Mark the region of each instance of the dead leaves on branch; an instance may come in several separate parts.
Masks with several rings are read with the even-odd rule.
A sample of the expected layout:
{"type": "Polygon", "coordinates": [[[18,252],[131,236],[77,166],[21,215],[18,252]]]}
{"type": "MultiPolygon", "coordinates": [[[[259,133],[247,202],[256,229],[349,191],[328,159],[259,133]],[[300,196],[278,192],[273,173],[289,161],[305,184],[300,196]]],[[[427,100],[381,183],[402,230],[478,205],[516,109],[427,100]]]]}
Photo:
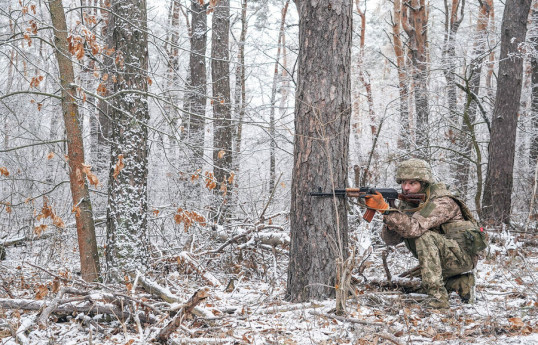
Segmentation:
{"type": "Polygon", "coordinates": [[[204,227],[207,224],[206,219],[201,215],[194,211],[190,211],[184,210],[179,207],[174,216],[174,221],[178,224],[184,223],[184,230],[186,233],[193,224],[197,223],[204,227]]]}
{"type": "MultiPolygon", "coordinates": [[[[65,228],[65,224],[61,217],[58,216],[50,204],[48,199],[45,195],[43,198],[43,205],[41,210],[39,214],[37,215],[36,220],[39,221],[49,218],[52,220],[53,225],[59,228],[65,228]]],[[[42,223],[41,225],[34,227],[34,233],[39,236],[46,230],[48,226],[42,223]]]]}
{"type": "Polygon", "coordinates": [[[119,154],[118,156],[118,160],[114,168],[113,177],[116,181],[121,171],[125,166],[124,162],[124,158],[123,154],[119,154]]]}
{"type": "Polygon", "coordinates": [[[6,167],[0,167],[0,175],[3,176],[7,176],[5,177],[9,176],[10,173],[9,172],[6,167]]]}

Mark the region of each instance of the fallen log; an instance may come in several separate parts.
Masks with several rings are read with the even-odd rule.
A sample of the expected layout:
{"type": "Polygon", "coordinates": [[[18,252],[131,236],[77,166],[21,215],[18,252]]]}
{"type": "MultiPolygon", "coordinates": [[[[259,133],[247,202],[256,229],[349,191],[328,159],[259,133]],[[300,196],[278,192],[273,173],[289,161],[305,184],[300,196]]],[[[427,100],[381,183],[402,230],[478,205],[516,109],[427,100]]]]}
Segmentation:
{"type": "Polygon", "coordinates": [[[162,329],[160,331],[156,337],[156,339],[163,342],[168,340],[170,336],[181,324],[185,316],[191,313],[194,308],[208,297],[209,297],[209,288],[205,287],[196,291],[193,295],[184,305],[181,311],[177,313],[171,321],[162,329]]]}
{"type": "MultiPolygon", "coordinates": [[[[123,321],[134,316],[130,313],[126,312],[111,304],[104,304],[95,302],[88,296],[82,303],[78,302],[73,302],[71,299],[67,300],[57,300],[58,304],[51,313],[65,315],[76,313],[85,313],[93,315],[102,314],[112,315],[123,321]]],[[[48,305],[45,301],[25,299],[0,299],[0,307],[7,309],[40,310],[48,305]]],[[[156,323],[159,321],[150,315],[146,316],[144,312],[136,313],[142,322],[151,324],[156,323]]]]}

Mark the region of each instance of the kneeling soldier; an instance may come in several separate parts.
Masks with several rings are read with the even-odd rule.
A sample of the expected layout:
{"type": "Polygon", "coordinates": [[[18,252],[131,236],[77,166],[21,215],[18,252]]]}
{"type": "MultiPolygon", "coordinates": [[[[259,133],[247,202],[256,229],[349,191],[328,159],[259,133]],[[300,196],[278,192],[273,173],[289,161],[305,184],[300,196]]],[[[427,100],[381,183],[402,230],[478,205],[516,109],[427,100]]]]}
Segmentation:
{"type": "Polygon", "coordinates": [[[387,245],[395,245],[404,241],[407,247],[419,261],[423,288],[431,298],[428,302],[429,306],[435,308],[449,308],[448,293],[456,290],[464,303],[472,303],[475,280],[471,271],[476,265],[478,253],[486,247],[485,235],[478,226],[467,206],[455,196],[451,195],[444,184],[434,182],[430,166],[425,160],[411,159],[401,163],[397,169],[396,180],[401,186],[403,193],[426,193],[428,199],[419,206],[402,202],[398,210],[391,210],[380,194],[365,197],[366,206],[379,210],[384,214],[383,220],[385,224],[382,231],[382,238],[387,245]]]}

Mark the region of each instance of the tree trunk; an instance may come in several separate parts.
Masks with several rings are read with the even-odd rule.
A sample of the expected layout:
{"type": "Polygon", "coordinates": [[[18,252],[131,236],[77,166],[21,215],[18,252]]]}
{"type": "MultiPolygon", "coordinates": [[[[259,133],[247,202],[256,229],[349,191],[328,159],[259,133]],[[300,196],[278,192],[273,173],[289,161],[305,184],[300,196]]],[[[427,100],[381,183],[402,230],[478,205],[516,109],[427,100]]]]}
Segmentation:
{"type": "Polygon", "coordinates": [[[228,215],[227,196],[227,179],[231,173],[232,163],[232,139],[233,127],[231,119],[230,79],[229,62],[229,39],[230,11],[229,0],[220,0],[215,7],[213,15],[212,26],[212,37],[211,68],[213,95],[213,117],[214,125],[213,153],[214,177],[217,183],[217,204],[220,209],[219,215],[217,217],[219,223],[224,222],[228,215]]]}
{"type": "Polygon", "coordinates": [[[510,219],[511,197],[513,182],[513,174],[517,125],[522,83],[522,70],[523,60],[519,50],[519,45],[525,41],[526,30],[531,0],[507,0],[505,8],[501,28],[501,48],[496,97],[492,123],[491,137],[489,147],[488,166],[483,201],[483,213],[485,220],[493,224],[509,223],[510,219]]]}
{"type": "Polygon", "coordinates": [[[464,17],[464,12],[465,2],[460,2],[460,0],[451,0],[449,5],[449,0],[444,0],[445,8],[445,35],[443,57],[445,62],[443,71],[447,82],[447,99],[449,116],[456,117],[458,113],[457,106],[457,96],[455,79],[456,73],[456,64],[455,45],[457,32],[464,17]],[[460,10],[460,14],[458,18],[458,8],[460,10]]]}
{"type": "Polygon", "coordinates": [[[169,103],[164,106],[165,114],[169,117],[171,125],[169,140],[168,156],[171,157],[172,164],[178,161],[177,139],[180,133],[178,126],[180,116],[177,110],[179,99],[178,91],[175,91],[179,79],[179,50],[178,46],[179,34],[179,17],[181,3],[177,0],[170,1],[169,18],[169,31],[167,34],[167,39],[165,44],[167,56],[167,71],[166,75],[167,85],[167,90],[166,92],[169,103]]]}
{"type": "Polygon", "coordinates": [[[291,230],[291,240],[287,287],[288,298],[292,301],[305,301],[309,299],[321,299],[335,295],[336,263],[337,259],[345,260],[348,240],[347,227],[347,213],[344,199],[313,198],[308,194],[318,186],[326,190],[345,187],[347,178],[351,101],[350,78],[352,23],[352,2],[339,0],[331,3],[306,0],[297,2],[299,17],[299,49],[295,117],[294,167],[292,175],[290,220],[291,230]]]}
{"type": "Polygon", "coordinates": [[[116,81],[113,85],[113,93],[126,92],[115,97],[113,102],[114,108],[110,110],[112,123],[111,134],[111,154],[108,196],[107,223],[107,264],[112,279],[122,277],[125,273],[144,268],[148,256],[146,248],[147,240],[147,214],[148,132],[147,125],[149,118],[147,98],[148,78],[147,74],[148,62],[147,19],[146,4],[145,0],[112,0],[111,9],[115,16],[111,16],[108,29],[113,41],[114,55],[113,77],[116,81]],[[124,163],[122,168],[120,162],[124,163]]]}
{"type": "Polygon", "coordinates": [[[405,151],[409,149],[410,134],[409,117],[409,94],[408,79],[406,69],[405,54],[402,41],[400,36],[401,34],[402,11],[401,6],[401,0],[394,0],[394,12],[393,16],[394,20],[393,26],[393,47],[396,57],[398,76],[398,83],[400,107],[400,121],[398,145],[399,148],[405,151]]]}
{"type": "Polygon", "coordinates": [[[429,111],[428,83],[429,73],[427,57],[427,29],[428,15],[425,0],[404,0],[402,14],[402,25],[409,38],[408,43],[413,69],[413,74],[416,115],[416,143],[418,150],[417,156],[424,158],[429,158],[429,137],[428,133],[429,111]]]}
{"type": "Polygon", "coordinates": [[[281,45],[285,27],[285,20],[289,4],[289,0],[287,0],[281,12],[281,22],[277,44],[277,52],[273,77],[271,97],[271,103],[269,125],[270,147],[270,164],[269,193],[271,193],[275,186],[276,176],[276,138],[275,121],[277,84],[278,84],[280,78],[279,69],[280,56],[282,47],[281,45]]]}
{"type": "Polygon", "coordinates": [[[51,19],[54,28],[55,50],[55,54],[58,64],[61,82],[62,98],[62,109],[66,131],[68,150],[69,175],[73,205],[80,210],[79,216],[75,217],[76,221],[77,232],[81,265],[81,274],[83,279],[87,281],[93,281],[97,279],[100,271],[93,215],[86,177],[83,171],[84,153],[82,134],[79,122],[79,113],[77,104],[74,98],[76,94],[73,65],[70,59],[71,54],[68,50],[67,31],[66,19],[61,0],[53,0],[49,2],[51,19]]]}
{"type": "MultiPolygon", "coordinates": [[[[461,126],[461,133],[457,136],[458,140],[459,151],[462,155],[458,155],[456,167],[454,171],[454,180],[459,194],[463,196],[467,195],[469,183],[469,177],[471,161],[464,156],[471,157],[472,153],[473,145],[471,137],[474,135],[474,125],[478,108],[477,102],[471,102],[469,108],[463,111],[467,112],[468,120],[463,119],[461,126]]],[[[487,29],[491,11],[493,7],[493,0],[485,0],[480,3],[478,18],[472,53],[473,60],[471,62],[466,80],[470,92],[478,97],[481,87],[481,83],[482,65],[484,58],[487,36],[487,29]]]]}
{"type": "Polygon", "coordinates": [[[531,118],[531,139],[529,157],[529,166],[534,167],[538,159],[538,58],[536,54],[538,51],[538,8],[533,8],[531,15],[531,19],[532,31],[529,32],[529,39],[534,49],[534,54],[530,56],[532,71],[531,118]]]}
{"type": "Polygon", "coordinates": [[[234,155],[232,159],[233,163],[233,170],[238,174],[240,166],[240,161],[243,124],[246,106],[246,83],[245,60],[245,42],[248,25],[247,16],[247,0],[242,0],[241,19],[241,29],[240,38],[238,44],[239,46],[237,59],[236,78],[235,103],[236,107],[237,121],[235,132],[234,151],[233,149],[234,155]]]}
{"type": "Polygon", "coordinates": [[[191,146],[193,162],[192,167],[196,169],[201,168],[204,151],[204,132],[206,110],[207,88],[207,81],[206,62],[205,58],[207,41],[207,16],[206,11],[198,0],[191,0],[191,48],[189,62],[189,79],[190,83],[189,88],[188,106],[190,111],[187,131],[188,141],[191,146]]]}

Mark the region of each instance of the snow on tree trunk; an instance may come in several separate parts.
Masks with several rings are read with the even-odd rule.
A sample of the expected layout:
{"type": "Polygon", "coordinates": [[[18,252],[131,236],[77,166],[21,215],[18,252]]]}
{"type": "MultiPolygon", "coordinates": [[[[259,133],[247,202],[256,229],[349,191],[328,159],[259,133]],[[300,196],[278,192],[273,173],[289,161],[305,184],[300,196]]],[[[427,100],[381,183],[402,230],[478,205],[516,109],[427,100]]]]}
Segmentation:
{"type": "Polygon", "coordinates": [[[523,59],[520,53],[520,46],[525,40],[527,25],[531,0],[510,0],[506,2],[501,28],[501,48],[495,105],[492,120],[491,137],[489,147],[488,166],[483,201],[483,215],[485,220],[494,224],[508,223],[510,219],[511,203],[511,196],[513,184],[513,174],[515,151],[515,143],[522,85],[523,59]]]}
{"type": "Polygon", "coordinates": [[[294,165],[292,178],[290,219],[291,239],[287,286],[287,296],[292,301],[305,301],[309,299],[321,299],[335,295],[336,259],[346,257],[348,237],[347,232],[347,214],[344,199],[313,198],[308,194],[318,186],[326,190],[345,187],[347,177],[351,107],[351,84],[350,79],[351,61],[352,5],[350,1],[321,2],[306,0],[297,2],[299,17],[299,48],[295,117],[294,165]]]}
{"type": "Polygon", "coordinates": [[[228,0],[222,0],[217,2],[214,10],[212,24],[211,71],[212,80],[213,98],[212,102],[213,108],[213,127],[214,125],[213,154],[214,175],[218,188],[217,205],[220,209],[219,213],[217,217],[219,223],[223,223],[227,217],[227,211],[226,196],[220,197],[226,194],[227,180],[231,174],[232,164],[232,134],[234,129],[231,119],[231,103],[230,92],[229,49],[230,5],[228,0]]]}
{"type": "Polygon", "coordinates": [[[143,268],[147,258],[147,212],[148,132],[147,125],[149,118],[147,98],[148,78],[147,74],[148,64],[147,21],[146,2],[137,0],[124,1],[114,0],[111,4],[111,9],[115,15],[111,16],[108,29],[112,39],[114,52],[110,78],[114,80],[112,94],[119,93],[112,101],[113,105],[110,109],[111,125],[111,153],[107,216],[107,264],[111,277],[122,277],[124,273],[143,268]]]}

